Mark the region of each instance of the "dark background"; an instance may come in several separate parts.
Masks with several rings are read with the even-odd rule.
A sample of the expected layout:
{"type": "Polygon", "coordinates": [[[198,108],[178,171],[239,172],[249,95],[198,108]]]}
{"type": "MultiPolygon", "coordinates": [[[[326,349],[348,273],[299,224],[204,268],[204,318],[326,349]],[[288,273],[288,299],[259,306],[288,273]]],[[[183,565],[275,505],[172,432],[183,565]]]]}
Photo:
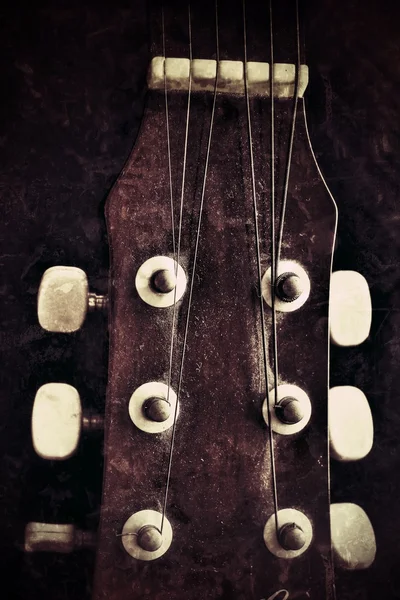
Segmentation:
{"type": "MultiPolygon", "coordinates": [[[[79,388],[84,406],[103,409],[107,374],[107,339],[105,319],[95,315],[79,333],[67,336],[46,333],[37,325],[36,296],[42,272],[56,263],[83,267],[95,292],[107,292],[108,250],[103,212],[105,199],[127,158],[135,138],[144,105],[144,84],[149,55],[145,2],[45,1],[28,5],[17,0],[0,8],[0,122],[1,264],[0,303],[2,366],[0,414],[0,579],[3,599],[80,600],[89,599],[94,557],[87,552],[66,557],[47,554],[26,556],[22,551],[26,521],[71,522],[92,529],[98,524],[102,474],[101,440],[84,439],[75,458],[63,463],[46,463],[33,453],[30,435],[31,408],[37,387],[49,381],[65,381],[79,388]]],[[[399,497],[400,493],[400,400],[398,391],[400,318],[398,313],[399,211],[398,202],[400,176],[397,170],[399,151],[400,59],[399,4],[366,0],[308,2],[308,16],[304,25],[311,80],[306,100],[314,150],[339,207],[339,228],[335,267],[359,270],[369,281],[374,309],[371,337],[360,348],[332,351],[331,384],[356,385],[365,391],[372,407],[375,429],[374,448],[368,457],[359,463],[332,465],[332,500],[357,502],[368,512],[376,532],[378,551],[375,563],[367,573],[338,575],[338,587],[346,598],[400,598],[400,535],[399,497]]]]}

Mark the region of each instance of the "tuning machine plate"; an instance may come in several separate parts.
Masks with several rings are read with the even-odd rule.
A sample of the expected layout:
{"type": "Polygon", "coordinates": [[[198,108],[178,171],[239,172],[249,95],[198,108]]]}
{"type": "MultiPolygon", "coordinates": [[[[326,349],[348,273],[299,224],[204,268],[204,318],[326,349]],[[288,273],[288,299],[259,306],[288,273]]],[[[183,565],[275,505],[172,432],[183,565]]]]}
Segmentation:
{"type": "Polygon", "coordinates": [[[154,256],[144,262],[138,270],[135,281],[136,288],[139,295],[142,300],[151,306],[158,308],[164,308],[172,306],[181,299],[186,289],[187,281],[186,275],[182,267],[175,262],[172,258],[165,256],[154,256]],[[165,278],[168,281],[174,282],[173,289],[158,289],[155,283],[155,279],[159,273],[171,274],[165,278]]]}
{"type": "Polygon", "coordinates": [[[171,525],[166,516],[164,516],[162,532],[161,534],[162,513],[152,510],[142,510],[130,516],[124,525],[121,536],[123,546],[127,553],[135,559],[145,561],[151,561],[157,559],[167,552],[172,542],[173,533],[171,525]],[[147,550],[140,546],[140,533],[146,528],[152,528],[156,530],[160,533],[160,546],[155,550],[147,550]]]}

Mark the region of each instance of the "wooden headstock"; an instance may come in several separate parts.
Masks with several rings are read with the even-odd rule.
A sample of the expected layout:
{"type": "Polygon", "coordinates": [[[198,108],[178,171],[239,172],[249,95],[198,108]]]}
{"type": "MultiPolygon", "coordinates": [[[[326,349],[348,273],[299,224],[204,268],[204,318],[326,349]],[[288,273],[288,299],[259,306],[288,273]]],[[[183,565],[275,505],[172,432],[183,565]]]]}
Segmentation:
{"type": "MultiPolygon", "coordinates": [[[[143,300],[135,281],[140,270],[148,270],[148,287],[154,291],[153,276],[162,270],[155,257],[174,258],[164,91],[150,90],[141,132],[133,152],[108,199],[107,214],[112,260],[111,282],[110,369],[106,422],[106,463],[102,517],[94,598],[182,598],[182,589],[186,598],[263,598],[282,588],[318,598],[333,596],[330,548],[328,435],[327,431],[329,283],[336,222],[336,207],[321,178],[309,144],[302,99],[298,103],[287,207],[278,276],[299,271],[301,305],[290,311],[288,298],[276,300],[276,332],[279,362],[277,395],[305,402],[297,425],[279,422],[287,435],[273,433],[272,447],[262,411],[266,394],[252,185],[258,202],[259,249],[263,276],[271,266],[270,149],[271,99],[255,96],[250,99],[252,139],[249,143],[246,97],[243,93],[218,93],[213,114],[213,92],[192,92],[188,128],[186,124],[188,93],[168,91],[169,139],[174,211],[175,243],[180,235],[179,264],[187,277],[186,290],[176,306],[156,307],[143,300]],[[145,432],[130,420],[129,405],[132,393],[152,381],[178,392],[183,351],[184,361],[165,518],[171,523],[172,541],[160,559],[158,549],[138,559],[137,555],[143,521],[127,521],[143,511],[163,512],[172,428],[156,433],[145,432]],[[274,492],[278,502],[278,513],[279,527],[298,519],[306,540],[292,542],[293,532],[287,532],[286,550],[276,542],[274,492]],[[171,328],[174,327],[174,345],[170,367],[171,328]],[[180,199],[183,195],[182,224],[179,232],[180,199]],[[181,192],[183,168],[186,176],[181,192]],[[212,136],[208,151],[212,115],[212,136]]],[[[278,228],[294,98],[275,99],[276,159],[276,232],[278,228]]],[[[264,302],[268,385],[274,396],[272,326],[272,309],[264,302]]],[[[148,399],[158,395],[150,389],[148,399]]]]}
{"type": "MultiPolygon", "coordinates": [[[[277,52],[271,66],[268,38],[271,23],[266,10],[248,1],[244,18],[242,2],[234,1],[189,8],[184,2],[154,7],[154,58],[151,64],[146,110],[137,143],[108,199],[106,212],[111,256],[109,307],[110,355],[105,424],[105,475],[93,600],[149,599],[154,600],[312,598],[335,599],[332,546],[346,568],[366,567],[373,559],[375,544],[365,512],[353,505],[330,510],[328,399],[330,280],[337,216],[336,206],[320,172],[310,145],[303,96],[307,82],[307,69],[298,50],[295,3],[289,2],[290,13],[277,6],[277,52]],[[343,547],[343,509],[366,535],[363,547],[353,549],[349,560],[343,547]],[[219,37],[216,43],[216,13],[219,37]],[[331,514],[336,515],[331,532],[331,514]]],[[[354,460],[356,454],[335,437],[333,441],[338,460],[354,460]]],[[[358,396],[354,401],[365,415],[369,437],[373,436],[365,401],[358,396]]],[[[358,343],[369,328],[361,318],[358,343]]],[[[341,425],[334,411],[336,431],[341,425]]]]}

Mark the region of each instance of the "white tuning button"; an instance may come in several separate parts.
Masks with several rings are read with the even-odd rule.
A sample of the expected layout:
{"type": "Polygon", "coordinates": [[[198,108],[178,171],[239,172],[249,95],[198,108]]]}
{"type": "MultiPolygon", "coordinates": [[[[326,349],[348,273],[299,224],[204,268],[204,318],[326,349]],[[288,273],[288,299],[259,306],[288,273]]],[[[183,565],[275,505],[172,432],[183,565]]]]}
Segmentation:
{"type": "Polygon", "coordinates": [[[49,383],[40,387],[35,397],[32,415],[32,438],[35,451],[42,458],[50,460],[63,460],[69,458],[76,450],[78,445],[82,427],[87,430],[99,430],[103,428],[103,418],[99,415],[83,415],[79,393],[73,386],[63,383],[49,383]]]}
{"type": "Polygon", "coordinates": [[[339,386],[330,389],[328,406],[329,414],[329,435],[331,456],[335,459],[342,462],[355,461],[362,459],[369,453],[372,447],[374,431],[372,415],[368,401],[363,392],[357,388],[352,386],[339,386]]]}
{"type": "Polygon", "coordinates": [[[93,532],[80,530],[71,524],[52,524],[36,522],[29,522],[25,529],[25,539],[24,550],[29,553],[40,552],[70,553],[76,550],[87,548],[95,548],[96,544],[96,537],[93,532]]]}
{"type": "Polygon", "coordinates": [[[332,274],[330,290],[330,330],[331,340],[335,345],[343,347],[354,346],[358,345],[365,341],[369,334],[372,320],[372,307],[369,289],[367,282],[362,275],[354,271],[337,271],[332,274]]]}
{"type": "Polygon", "coordinates": [[[97,309],[106,309],[108,304],[106,296],[99,296],[93,293],[89,293],[88,280],[84,271],[76,267],[56,266],[46,270],[42,278],[39,289],[37,310],[39,322],[42,328],[50,332],[71,333],[80,329],[86,317],[87,312],[97,309]]]}
{"type": "Polygon", "coordinates": [[[331,525],[331,540],[335,561],[338,566],[348,570],[360,570],[368,568],[374,560],[376,553],[376,543],[374,531],[370,521],[364,510],[358,505],[351,503],[338,503],[331,505],[330,513],[331,525]]]}

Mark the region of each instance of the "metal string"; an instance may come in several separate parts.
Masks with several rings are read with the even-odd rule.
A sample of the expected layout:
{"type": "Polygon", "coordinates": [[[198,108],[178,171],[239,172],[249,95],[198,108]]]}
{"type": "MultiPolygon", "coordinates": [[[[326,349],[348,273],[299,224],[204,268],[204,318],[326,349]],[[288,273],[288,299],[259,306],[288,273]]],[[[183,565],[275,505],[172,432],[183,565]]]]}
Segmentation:
{"type": "Polygon", "coordinates": [[[260,306],[262,335],[262,342],[264,373],[268,411],[269,421],[270,425],[268,426],[272,477],[275,520],[276,531],[279,532],[278,521],[278,502],[275,461],[274,452],[274,443],[271,422],[270,394],[268,380],[268,355],[266,331],[265,325],[264,304],[263,296],[261,292],[262,286],[262,274],[260,244],[257,201],[255,177],[253,146],[250,103],[248,88],[248,72],[247,49],[246,0],[243,0],[244,63],[245,71],[244,81],[248,132],[249,151],[251,171],[251,178],[254,220],[255,229],[256,247],[257,264],[260,306]]]}
{"type": "MultiPolygon", "coordinates": [[[[186,351],[194,284],[200,238],[201,226],[203,211],[207,176],[215,112],[218,86],[219,41],[218,30],[218,5],[216,0],[215,5],[216,39],[216,52],[217,56],[216,75],[214,85],[214,92],[206,154],[204,174],[202,184],[201,196],[193,260],[192,274],[190,284],[188,300],[188,306],[185,324],[183,344],[177,390],[177,397],[175,406],[169,455],[163,507],[161,526],[160,529],[162,534],[166,512],[169,488],[172,466],[173,453],[175,441],[177,417],[183,378],[184,362],[186,351]]],[[[179,257],[182,219],[183,211],[183,189],[182,187],[181,208],[179,230],[178,253],[178,261],[179,257]]],[[[190,55],[190,61],[192,61],[192,48],[190,6],[189,4],[189,33],[190,55]]],[[[189,81],[189,89],[191,86],[191,75],[189,81]]],[[[185,151],[185,165],[186,163],[186,149],[185,151]]],[[[187,147],[187,134],[185,143],[187,147]]]]}
{"type": "Polygon", "coordinates": [[[296,54],[295,77],[292,116],[291,126],[285,170],[285,175],[280,217],[279,231],[277,244],[275,246],[275,193],[274,170],[274,150],[275,146],[274,133],[274,107],[273,84],[274,77],[273,62],[274,53],[273,38],[272,0],[269,0],[270,16],[270,45],[271,67],[270,85],[271,105],[271,119],[272,123],[271,136],[271,160],[272,164],[271,173],[271,233],[272,237],[271,252],[271,288],[272,310],[273,345],[274,365],[274,377],[275,407],[278,402],[278,377],[279,371],[276,314],[276,283],[283,237],[284,224],[286,211],[294,137],[295,133],[300,75],[300,39],[298,5],[298,0],[295,0],[296,26],[296,54]]]}
{"type": "Polygon", "coordinates": [[[295,0],[296,24],[296,54],[295,77],[292,115],[292,119],[287,158],[285,174],[284,186],[280,218],[280,224],[276,255],[276,272],[279,264],[283,235],[284,224],[287,202],[291,163],[296,123],[300,77],[301,60],[300,49],[300,32],[299,19],[298,0],[295,0]]]}
{"type": "Polygon", "coordinates": [[[167,86],[166,63],[166,53],[165,32],[164,9],[163,4],[161,8],[162,28],[162,42],[164,62],[163,68],[164,80],[164,92],[165,106],[166,128],[167,145],[168,165],[169,178],[170,200],[171,214],[172,236],[172,240],[174,260],[176,260],[175,230],[174,203],[173,192],[172,177],[171,154],[170,140],[169,119],[168,94],[167,86]]]}
{"type": "Polygon", "coordinates": [[[271,164],[270,175],[270,202],[271,224],[271,282],[272,334],[274,381],[274,396],[275,394],[274,405],[276,406],[278,402],[278,360],[277,337],[276,308],[276,289],[275,289],[277,274],[276,247],[275,232],[275,113],[274,90],[274,49],[273,26],[272,0],[269,0],[270,36],[270,74],[269,87],[271,108],[270,113],[270,121],[271,119],[270,132],[271,164]]]}
{"type": "MultiPolygon", "coordinates": [[[[185,131],[182,173],[180,203],[180,212],[178,230],[178,243],[176,252],[175,239],[175,222],[173,205],[172,184],[172,173],[169,134],[169,125],[167,125],[167,133],[169,153],[169,172],[171,191],[171,213],[174,249],[175,273],[175,278],[177,280],[180,257],[181,239],[185,185],[187,155],[189,124],[191,98],[192,76],[191,72],[192,50],[191,27],[191,12],[189,3],[188,8],[189,55],[190,63],[189,71],[188,94],[185,131]]],[[[172,378],[173,359],[175,339],[175,335],[179,335],[175,331],[175,327],[177,316],[177,304],[176,300],[177,288],[176,284],[174,288],[171,334],[169,358],[168,381],[167,396],[166,400],[169,405],[169,401],[172,378]]],[[[164,524],[166,504],[170,477],[170,465],[174,441],[172,438],[170,449],[168,471],[165,487],[164,503],[160,530],[162,534],[164,524]]],[[[164,89],[166,101],[166,108],[168,105],[167,81],[166,77],[165,60],[164,62],[164,89]]],[[[162,21],[163,29],[163,43],[165,43],[165,36],[164,17],[162,21]]],[[[174,428],[176,419],[178,402],[176,401],[174,419],[174,428]]],[[[166,116],[168,124],[168,113],[166,116]]],[[[164,57],[165,55],[165,46],[164,48],[164,57]]]]}

